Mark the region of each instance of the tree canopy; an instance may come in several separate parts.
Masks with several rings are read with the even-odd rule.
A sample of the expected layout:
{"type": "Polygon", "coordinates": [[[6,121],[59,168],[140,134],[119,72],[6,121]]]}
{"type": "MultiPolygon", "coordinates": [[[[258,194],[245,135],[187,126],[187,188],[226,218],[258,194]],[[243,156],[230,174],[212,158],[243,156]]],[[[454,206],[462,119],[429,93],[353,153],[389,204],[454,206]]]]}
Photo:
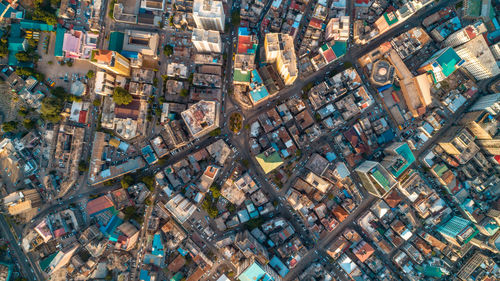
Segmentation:
{"type": "Polygon", "coordinates": [[[41,112],[42,119],[43,118],[48,121],[54,123],[58,122],[61,118],[60,114],[63,108],[63,101],[55,97],[45,97],[42,101],[40,113],[41,112]]]}
{"type": "Polygon", "coordinates": [[[119,105],[126,105],[132,102],[133,98],[131,94],[125,89],[120,87],[116,87],[114,90],[112,97],[114,102],[119,105]]]}
{"type": "Polygon", "coordinates": [[[2,130],[5,132],[11,132],[16,130],[18,125],[17,122],[13,121],[9,121],[2,124],[2,130]]]}

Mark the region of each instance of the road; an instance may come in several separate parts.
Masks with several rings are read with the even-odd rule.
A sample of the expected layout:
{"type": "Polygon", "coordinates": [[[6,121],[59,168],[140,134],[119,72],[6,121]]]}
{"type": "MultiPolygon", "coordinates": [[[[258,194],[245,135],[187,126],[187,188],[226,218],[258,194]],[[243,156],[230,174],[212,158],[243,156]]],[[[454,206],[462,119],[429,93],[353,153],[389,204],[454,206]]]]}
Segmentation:
{"type": "Polygon", "coordinates": [[[19,267],[24,276],[30,280],[44,280],[44,276],[39,270],[38,266],[32,262],[32,258],[24,253],[20,246],[16,242],[17,240],[12,233],[6,220],[4,215],[0,215],[0,227],[2,232],[2,236],[9,241],[9,247],[12,251],[13,256],[14,256],[19,267]]]}

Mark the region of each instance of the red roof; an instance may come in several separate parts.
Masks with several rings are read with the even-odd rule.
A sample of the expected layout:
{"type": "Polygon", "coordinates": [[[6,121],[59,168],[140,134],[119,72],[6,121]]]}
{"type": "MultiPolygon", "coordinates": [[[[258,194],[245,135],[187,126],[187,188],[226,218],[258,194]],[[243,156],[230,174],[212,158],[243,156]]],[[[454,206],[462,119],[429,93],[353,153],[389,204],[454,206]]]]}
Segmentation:
{"type": "Polygon", "coordinates": [[[317,29],[321,29],[321,26],[323,22],[322,20],[316,18],[312,18],[310,21],[309,26],[310,26],[317,29]]]}
{"type": "Polygon", "coordinates": [[[494,158],[500,165],[500,155],[495,155],[494,158]]]}
{"type": "Polygon", "coordinates": [[[90,215],[94,214],[101,211],[114,206],[113,202],[107,196],[103,195],[103,196],[97,198],[87,203],[87,213],[90,215]]]}
{"type": "Polygon", "coordinates": [[[67,233],[65,232],[64,228],[59,228],[61,229],[58,229],[54,231],[54,235],[56,238],[60,237],[65,234],[67,233]]]}
{"type": "Polygon", "coordinates": [[[345,209],[340,206],[337,206],[332,212],[339,222],[341,222],[345,220],[349,215],[345,210],[345,209]]]}
{"type": "Polygon", "coordinates": [[[334,60],[335,60],[336,57],[332,49],[330,48],[327,49],[327,50],[323,52],[323,55],[328,63],[329,63],[334,60]]]}
{"type": "Polygon", "coordinates": [[[244,35],[238,37],[238,53],[241,54],[247,53],[248,49],[252,48],[251,47],[251,37],[249,36],[244,36],[244,35]]]}
{"type": "Polygon", "coordinates": [[[86,123],[87,117],[87,111],[83,110],[81,110],[79,114],[79,121],[77,122],[82,123],[86,123]]]}
{"type": "Polygon", "coordinates": [[[466,32],[470,40],[471,39],[472,39],[476,37],[476,34],[474,30],[471,26],[467,26],[465,29],[466,32]]]}
{"type": "Polygon", "coordinates": [[[355,3],[358,4],[367,4],[371,1],[369,0],[356,0],[355,3]]]}

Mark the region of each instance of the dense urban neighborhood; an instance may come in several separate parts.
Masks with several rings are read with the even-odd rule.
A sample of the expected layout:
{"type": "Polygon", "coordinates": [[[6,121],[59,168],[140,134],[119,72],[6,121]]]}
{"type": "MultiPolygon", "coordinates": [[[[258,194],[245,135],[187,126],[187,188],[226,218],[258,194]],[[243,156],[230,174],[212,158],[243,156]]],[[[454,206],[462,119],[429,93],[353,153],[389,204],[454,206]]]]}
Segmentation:
{"type": "Polygon", "coordinates": [[[185,281],[415,281],[419,280],[500,281],[500,1],[491,0],[0,0],[0,281],[48,280],[185,281]]]}

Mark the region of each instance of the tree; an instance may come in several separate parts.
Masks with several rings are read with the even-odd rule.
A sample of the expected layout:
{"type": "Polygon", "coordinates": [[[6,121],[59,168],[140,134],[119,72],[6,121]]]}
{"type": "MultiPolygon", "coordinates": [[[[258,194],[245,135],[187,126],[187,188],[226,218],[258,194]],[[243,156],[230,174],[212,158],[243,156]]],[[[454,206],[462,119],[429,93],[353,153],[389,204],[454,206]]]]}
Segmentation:
{"type": "Polygon", "coordinates": [[[241,19],[240,15],[240,11],[238,10],[234,10],[231,14],[231,18],[233,26],[238,26],[240,23],[241,19]]]}
{"type": "Polygon", "coordinates": [[[58,122],[61,118],[60,114],[63,108],[63,101],[57,98],[53,97],[45,97],[42,101],[40,113],[41,112],[42,119],[43,118],[48,121],[54,123],[58,122]]]}
{"type": "Polygon", "coordinates": [[[116,87],[114,90],[113,95],[112,97],[114,102],[119,105],[126,105],[132,102],[133,98],[131,94],[128,91],[121,87],[116,87]]]}
{"type": "Polygon", "coordinates": [[[134,183],[134,180],[132,176],[127,174],[128,175],[126,175],[122,178],[120,183],[121,183],[122,188],[126,189],[127,188],[134,183]]]}
{"type": "Polygon", "coordinates": [[[28,130],[30,130],[34,128],[35,127],[35,123],[32,119],[28,118],[25,118],[23,121],[23,126],[28,130]]]}
{"type": "Polygon", "coordinates": [[[219,188],[216,184],[212,185],[209,189],[211,192],[212,193],[212,197],[215,199],[217,199],[221,196],[220,187],[219,188]]]}
{"type": "Polygon", "coordinates": [[[16,121],[10,121],[2,124],[2,130],[5,132],[11,132],[16,130],[18,125],[16,121]]]}
{"type": "Polygon", "coordinates": [[[18,115],[22,117],[24,117],[28,115],[29,114],[29,110],[25,107],[23,106],[22,105],[18,111],[18,115]]]}
{"type": "Polygon", "coordinates": [[[84,172],[88,171],[88,163],[86,161],[82,160],[79,162],[78,169],[79,171],[83,173],[84,172]]]}
{"type": "Polygon", "coordinates": [[[94,98],[93,105],[98,107],[99,106],[101,105],[101,100],[97,98],[95,100],[94,98]]]}
{"type": "Polygon", "coordinates": [[[189,93],[190,92],[186,89],[182,89],[180,92],[180,96],[185,97],[187,97],[189,93]]]}
{"type": "Polygon", "coordinates": [[[33,69],[31,68],[24,67],[20,67],[16,69],[16,74],[18,74],[20,76],[30,76],[34,74],[35,73],[33,69]]]}
{"type": "Polygon", "coordinates": [[[53,25],[57,24],[57,19],[54,12],[51,12],[46,10],[39,7],[36,7],[32,15],[32,19],[34,20],[43,21],[49,25],[53,25]]]}
{"type": "Polygon", "coordinates": [[[32,61],[32,59],[28,53],[26,52],[18,52],[15,56],[18,61],[23,62],[28,62],[32,61]]]}
{"type": "Polygon", "coordinates": [[[215,129],[209,133],[209,135],[215,137],[220,135],[221,134],[221,130],[222,129],[218,128],[216,129],[215,129]]]}
{"type": "Polygon", "coordinates": [[[170,57],[173,53],[173,47],[171,45],[167,44],[164,47],[163,51],[165,56],[170,57]]]}
{"type": "Polygon", "coordinates": [[[236,210],[236,206],[233,204],[229,202],[226,204],[226,208],[230,213],[234,213],[236,210]]]}
{"type": "Polygon", "coordinates": [[[88,79],[92,79],[95,75],[95,72],[93,70],[89,70],[86,75],[86,76],[88,79]]]}
{"type": "Polygon", "coordinates": [[[154,189],[154,177],[152,176],[146,176],[142,178],[141,181],[147,186],[150,191],[153,191],[154,189]]]}

